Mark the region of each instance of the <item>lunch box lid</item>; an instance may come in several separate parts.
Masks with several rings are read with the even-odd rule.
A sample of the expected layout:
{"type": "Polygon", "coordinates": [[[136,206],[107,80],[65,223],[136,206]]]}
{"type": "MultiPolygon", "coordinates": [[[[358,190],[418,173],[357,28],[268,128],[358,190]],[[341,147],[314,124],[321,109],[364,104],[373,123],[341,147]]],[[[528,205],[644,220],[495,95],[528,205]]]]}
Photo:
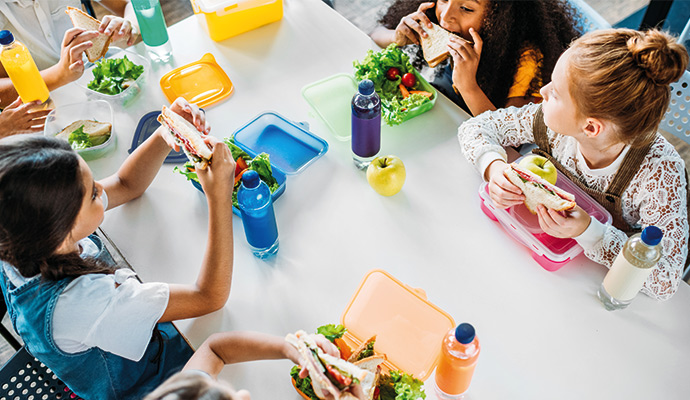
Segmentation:
{"type": "MultiPolygon", "coordinates": [[[[153,111],[144,115],[139,121],[135,131],[130,149],[128,151],[130,154],[149,137],[154,133],[157,128],[161,125],[157,119],[161,112],[159,111],[153,111]]],[[[166,158],[164,162],[167,163],[183,163],[187,161],[187,157],[181,148],[178,152],[172,151],[166,158]]]]}
{"type": "Polygon", "coordinates": [[[376,334],[375,353],[386,354],[387,360],[383,365],[389,370],[401,370],[423,381],[429,377],[436,365],[440,354],[442,341],[446,333],[455,326],[454,319],[447,313],[427,300],[426,294],[423,290],[411,287],[398,280],[384,270],[376,269],[367,273],[341,316],[341,324],[348,328],[343,338],[353,350],[372,336],[376,334]]]}
{"type": "Polygon", "coordinates": [[[258,115],[249,122],[235,131],[234,135],[236,144],[245,149],[250,149],[256,153],[264,152],[269,154],[270,163],[277,169],[286,174],[292,175],[298,173],[311,164],[326,153],[328,149],[328,142],[308,131],[309,125],[305,122],[296,123],[275,112],[268,111],[258,115]]]}
{"type": "MultiPolygon", "coordinates": [[[[511,236],[530,249],[535,260],[544,268],[550,271],[558,269],[584,251],[574,238],[557,238],[547,234],[540,228],[538,218],[535,214],[531,214],[524,204],[504,209],[500,209],[494,206],[488,192],[488,183],[484,182],[480,185],[479,192],[483,211],[493,219],[497,220],[511,236]]],[[[610,213],[595,200],[559,171],[556,186],[574,195],[577,204],[592,217],[605,224],[610,224],[612,220],[610,213]]],[[[515,161],[518,163],[524,156],[515,161]]]]}
{"type": "Polygon", "coordinates": [[[191,103],[195,103],[201,107],[207,107],[217,103],[229,97],[234,91],[234,85],[223,69],[217,63],[214,56],[210,53],[206,53],[200,60],[179,67],[165,74],[160,80],[160,88],[167,99],[171,104],[177,97],[183,97],[191,103]]]}

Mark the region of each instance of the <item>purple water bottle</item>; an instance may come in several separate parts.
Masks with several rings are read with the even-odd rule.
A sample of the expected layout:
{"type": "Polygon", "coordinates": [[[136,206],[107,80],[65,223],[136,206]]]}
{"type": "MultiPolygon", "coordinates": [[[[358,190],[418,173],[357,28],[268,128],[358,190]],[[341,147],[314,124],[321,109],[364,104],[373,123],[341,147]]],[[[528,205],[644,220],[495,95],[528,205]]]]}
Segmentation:
{"type": "Polygon", "coordinates": [[[374,89],[374,85],[372,81],[368,79],[364,79],[359,84],[358,89],[358,93],[354,95],[351,103],[352,115],[352,131],[351,140],[354,164],[360,169],[364,170],[368,166],[380,149],[381,127],[381,108],[380,99],[374,89]]]}

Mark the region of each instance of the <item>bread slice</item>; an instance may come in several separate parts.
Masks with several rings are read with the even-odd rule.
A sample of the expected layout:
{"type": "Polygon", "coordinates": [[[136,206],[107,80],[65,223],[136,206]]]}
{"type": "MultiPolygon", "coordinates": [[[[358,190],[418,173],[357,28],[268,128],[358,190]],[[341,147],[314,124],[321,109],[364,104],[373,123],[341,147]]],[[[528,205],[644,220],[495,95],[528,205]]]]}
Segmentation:
{"type": "MultiPolygon", "coordinates": [[[[93,18],[79,9],[71,7],[67,7],[66,13],[68,14],[74,26],[91,31],[98,31],[101,24],[101,22],[93,18]]],[[[91,40],[94,45],[85,51],[90,62],[94,62],[105,55],[109,47],[111,41],[111,37],[101,33],[97,37],[91,40]]]]}
{"type": "Polygon", "coordinates": [[[198,163],[203,170],[208,164],[213,155],[213,152],[202,138],[200,133],[193,124],[180,115],[174,112],[167,107],[163,106],[157,120],[166,128],[175,141],[185,153],[191,162],[198,163]]]}
{"type": "Polygon", "coordinates": [[[432,23],[432,29],[425,27],[427,26],[422,26],[427,34],[427,37],[421,37],[421,44],[425,60],[430,67],[434,67],[451,55],[448,48],[448,44],[450,37],[455,37],[467,42],[465,39],[447,30],[436,24],[432,23]]]}
{"type": "Polygon", "coordinates": [[[561,189],[526,169],[521,168],[518,164],[514,163],[506,170],[505,175],[513,184],[520,188],[525,197],[525,205],[532,214],[536,214],[537,206],[542,203],[546,208],[558,211],[565,211],[573,209],[576,205],[574,195],[561,189]]]}
{"type": "Polygon", "coordinates": [[[107,123],[90,120],[77,120],[66,127],[56,135],[56,137],[67,141],[71,133],[83,126],[84,133],[88,134],[93,145],[96,146],[105,142],[111,134],[112,127],[111,123],[107,123]]]}

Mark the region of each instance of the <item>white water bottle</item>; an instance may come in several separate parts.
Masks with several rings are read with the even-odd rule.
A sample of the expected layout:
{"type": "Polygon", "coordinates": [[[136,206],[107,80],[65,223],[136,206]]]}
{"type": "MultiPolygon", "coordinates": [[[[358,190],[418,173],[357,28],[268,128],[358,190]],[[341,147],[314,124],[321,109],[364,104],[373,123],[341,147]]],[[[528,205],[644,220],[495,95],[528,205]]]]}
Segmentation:
{"type": "Polygon", "coordinates": [[[599,298],[608,311],[626,308],[632,301],[643,286],[647,278],[662,255],[661,241],[663,234],[661,230],[655,226],[649,226],[643,230],[641,234],[632,235],[626,242],[604,279],[598,293],[599,298]]]}

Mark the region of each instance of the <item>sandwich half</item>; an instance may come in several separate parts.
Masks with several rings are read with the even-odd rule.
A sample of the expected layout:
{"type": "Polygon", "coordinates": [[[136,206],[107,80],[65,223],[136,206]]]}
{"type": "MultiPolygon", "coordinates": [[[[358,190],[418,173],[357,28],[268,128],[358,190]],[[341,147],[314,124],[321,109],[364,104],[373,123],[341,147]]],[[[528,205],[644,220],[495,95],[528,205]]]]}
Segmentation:
{"type": "Polygon", "coordinates": [[[109,123],[100,122],[91,120],[77,120],[66,127],[56,135],[56,137],[68,141],[71,134],[81,128],[83,132],[88,135],[92,146],[97,146],[104,143],[111,135],[112,125],[109,123]]]}
{"type": "Polygon", "coordinates": [[[547,208],[559,211],[565,211],[573,209],[576,205],[575,199],[574,195],[555,186],[528,170],[521,167],[517,163],[512,163],[505,173],[505,176],[515,185],[520,188],[525,197],[525,205],[531,213],[536,214],[537,207],[540,203],[547,208]]]}
{"type": "Polygon", "coordinates": [[[450,37],[453,36],[467,42],[467,40],[455,34],[450,32],[436,24],[432,23],[432,28],[423,27],[428,36],[420,38],[421,45],[424,57],[429,66],[433,68],[448,57],[450,56],[448,45],[450,37]]]}
{"type": "MultiPolygon", "coordinates": [[[[66,13],[68,14],[74,26],[90,31],[98,31],[101,24],[101,22],[91,17],[91,16],[76,8],[71,7],[67,7],[66,13]]],[[[97,37],[91,40],[94,45],[85,51],[90,62],[94,62],[105,55],[110,45],[111,37],[100,32],[97,37]]]]}
{"type": "Polygon", "coordinates": [[[286,335],[286,341],[297,349],[304,360],[311,379],[314,392],[319,398],[324,399],[326,395],[331,395],[336,400],[353,400],[357,398],[348,390],[355,384],[359,384],[363,391],[368,395],[374,391],[376,382],[376,374],[349,362],[325,353],[317,345],[312,336],[307,334],[303,331],[299,331],[294,334],[286,335]]]}
{"type": "Polygon", "coordinates": [[[163,106],[158,120],[164,128],[165,126],[175,141],[183,150],[189,160],[200,165],[201,170],[207,166],[212,157],[212,152],[210,148],[202,138],[200,133],[194,125],[178,114],[172,111],[168,107],[163,106]]]}

